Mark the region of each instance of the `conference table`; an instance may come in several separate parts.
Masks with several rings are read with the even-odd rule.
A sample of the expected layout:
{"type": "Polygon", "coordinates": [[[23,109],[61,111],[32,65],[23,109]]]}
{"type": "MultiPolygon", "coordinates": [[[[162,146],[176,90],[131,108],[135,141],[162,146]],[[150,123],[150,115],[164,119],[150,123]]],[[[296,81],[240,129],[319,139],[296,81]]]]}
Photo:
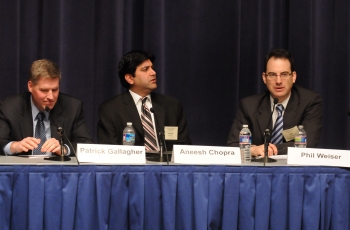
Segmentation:
{"type": "Polygon", "coordinates": [[[0,229],[95,229],[182,229],[344,229],[350,229],[350,171],[346,168],[311,166],[287,166],[286,160],[280,159],[275,163],[270,163],[265,166],[260,162],[242,165],[181,165],[147,161],[144,165],[97,165],[86,163],[79,163],[76,158],[63,162],[37,157],[24,157],[0,156],[0,229]]]}

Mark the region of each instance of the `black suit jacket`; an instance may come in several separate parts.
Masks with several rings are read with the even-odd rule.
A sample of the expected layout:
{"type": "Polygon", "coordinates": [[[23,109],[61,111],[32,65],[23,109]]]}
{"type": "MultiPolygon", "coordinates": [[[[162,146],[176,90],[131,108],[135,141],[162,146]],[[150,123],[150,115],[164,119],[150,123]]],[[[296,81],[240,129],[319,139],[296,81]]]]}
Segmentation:
{"type": "MultiPolygon", "coordinates": [[[[310,90],[294,85],[292,88],[292,92],[283,116],[283,129],[286,130],[298,125],[303,125],[307,135],[307,147],[316,147],[320,139],[322,126],[322,100],[320,95],[310,90]]],[[[264,144],[264,131],[268,128],[268,124],[271,116],[271,109],[270,94],[268,90],[267,92],[256,95],[250,96],[241,100],[239,104],[239,107],[236,118],[234,121],[229,135],[227,144],[230,146],[239,146],[239,134],[243,124],[247,124],[252,133],[252,144],[257,145],[264,144]]],[[[283,144],[276,145],[280,154],[286,154],[286,147],[290,146],[290,147],[294,146],[294,140],[287,143],[283,137],[283,144]]],[[[272,121],[269,126],[270,132],[272,129],[272,121]]]]}
{"type": "MultiPolygon", "coordinates": [[[[33,137],[33,122],[30,98],[31,94],[27,92],[27,93],[6,98],[0,102],[0,141],[1,153],[4,154],[3,149],[10,141],[19,141],[27,137],[33,137]]],[[[83,106],[82,101],[62,93],[60,93],[57,101],[54,107],[50,112],[51,137],[59,140],[60,138],[56,126],[62,127],[66,135],[72,143],[72,144],[76,150],[76,143],[92,143],[88,129],[84,119],[83,106]]],[[[64,137],[64,143],[70,146],[64,137]]],[[[20,154],[31,154],[31,150],[30,152],[20,154]]],[[[71,155],[74,155],[73,151],[71,149],[71,155]]]]}
{"type": "MultiPolygon", "coordinates": [[[[135,145],[141,146],[144,145],[144,132],[139,114],[134,101],[129,91],[127,91],[101,104],[99,110],[98,135],[98,142],[102,144],[116,144],[121,145],[123,138],[123,130],[126,126],[126,122],[132,122],[135,132],[135,145]]],[[[185,115],[181,103],[175,98],[151,92],[152,106],[155,112],[156,118],[161,129],[164,130],[164,126],[178,126],[178,141],[166,141],[167,145],[168,151],[172,150],[173,144],[191,144],[188,132],[185,115]]]]}

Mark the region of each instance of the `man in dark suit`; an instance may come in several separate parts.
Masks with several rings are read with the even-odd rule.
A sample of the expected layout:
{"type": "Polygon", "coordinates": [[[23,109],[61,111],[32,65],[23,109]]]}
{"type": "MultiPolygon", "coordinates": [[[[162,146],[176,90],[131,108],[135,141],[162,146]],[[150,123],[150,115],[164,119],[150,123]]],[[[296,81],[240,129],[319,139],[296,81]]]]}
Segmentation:
{"type": "Polygon", "coordinates": [[[61,127],[74,146],[78,143],[92,143],[88,129],[84,119],[82,102],[79,100],[65,94],[59,92],[59,86],[61,74],[57,64],[45,59],[34,61],[31,67],[28,85],[28,92],[6,98],[0,102],[0,144],[2,153],[6,155],[30,155],[35,154],[45,155],[58,154],[73,155],[74,152],[64,138],[64,145],[62,149],[59,142],[60,136],[57,131],[57,127],[61,127]]]}
{"type": "Polygon", "coordinates": [[[190,144],[191,142],[188,133],[185,115],[181,103],[175,98],[151,92],[157,88],[156,73],[153,66],[155,55],[141,51],[131,51],[123,56],[119,63],[118,72],[121,84],[129,90],[101,104],[99,109],[98,136],[98,142],[104,144],[123,144],[123,130],[126,126],[127,122],[131,122],[135,130],[135,145],[145,145],[147,152],[159,151],[159,139],[157,134],[160,129],[166,132],[169,127],[175,140],[166,140],[167,150],[171,150],[174,144],[190,144]],[[143,116],[143,110],[147,110],[150,116],[150,127],[144,129],[143,116]],[[147,138],[149,129],[153,133],[152,136],[156,139],[153,145],[147,138]],[[150,112],[153,109],[154,114],[150,112]]]}
{"type": "Polygon", "coordinates": [[[268,155],[286,154],[286,147],[290,147],[294,146],[294,139],[297,125],[303,125],[307,135],[307,147],[316,147],[320,139],[322,124],[322,100],[319,94],[307,89],[294,85],[297,75],[293,67],[293,60],[291,55],[288,51],[281,49],[274,49],[266,56],[266,71],[262,73],[262,78],[267,87],[267,91],[263,93],[245,98],[240,101],[237,115],[233,123],[228,139],[228,146],[239,146],[239,134],[243,124],[247,124],[252,134],[252,143],[251,152],[253,156],[264,155],[264,131],[268,128],[273,131],[275,124],[278,119],[278,112],[276,108],[272,118],[272,122],[269,123],[274,105],[274,98],[278,98],[278,106],[283,108],[282,112],[283,122],[281,126],[282,139],[276,143],[269,143],[268,151],[268,155]]]}

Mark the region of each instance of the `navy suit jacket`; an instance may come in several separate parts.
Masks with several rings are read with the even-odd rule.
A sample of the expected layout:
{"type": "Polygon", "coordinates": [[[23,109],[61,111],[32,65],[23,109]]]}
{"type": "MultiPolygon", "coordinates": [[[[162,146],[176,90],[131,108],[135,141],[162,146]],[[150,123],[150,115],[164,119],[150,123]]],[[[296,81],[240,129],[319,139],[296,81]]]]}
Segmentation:
{"type": "MultiPolygon", "coordinates": [[[[135,145],[141,146],[144,145],[144,132],[139,113],[138,112],[134,101],[129,91],[127,91],[101,104],[99,110],[98,135],[98,142],[102,144],[116,144],[121,145],[123,138],[123,130],[126,126],[127,122],[132,122],[135,132],[135,145]]],[[[155,112],[156,118],[161,129],[164,130],[164,126],[178,126],[178,141],[166,141],[168,151],[172,150],[172,144],[191,144],[191,141],[189,137],[185,115],[181,103],[175,98],[151,92],[152,106],[155,112]]]]}
{"type": "MultiPolygon", "coordinates": [[[[0,143],[1,153],[4,154],[3,149],[10,141],[20,141],[27,137],[33,137],[33,122],[30,98],[31,94],[27,92],[21,95],[17,95],[6,98],[0,102],[0,143]]],[[[76,150],[76,143],[93,143],[90,137],[90,134],[84,119],[83,106],[82,101],[62,93],[60,93],[54,107],[50,112],[49,119],[50,117],[51,137],[59,140],[60,136],[57,131],[57,126],[63,128],[66,135],[72,143],[73,146],[76,150]]],[[[63,138],[64,144],[70,147],[65,137],[63,138]]],[[[31,154],[31,150],[26,153],[24,152],[20,154],[31,154]]],[[[71,149],[71,156],[73,153],[71,149]]]]}
{"type": "MultiPolygon", "coordinates": [[[[310,90],[294,85],[292,89],[290,98],[283,116],[283,128],[284,130],[292,128],[298,125],[303,125],[307,135],[307,147],[316,147],[320,139],[322,126],[322,100],[320,95],[310,90]]],[[[239,146],[239,134],[243,124],[247,124],[252,133],[252,144],[257,145],[264,144],[264,132],[268,127],[272,131],[272,121],[269,126],[268,125],[271,115],[270,91],[265,92],[260,94],[247,97],[240,101],[237,115],[234,121],[229,135],[227,144],[230,146],[239,146]]],[[[294,146],[294,140],[288,142],[283,138],[283,144],[276,145],[280,152],[277,154],[286,154],[286,147],[290,146],[290,147],[294,146]]]]}

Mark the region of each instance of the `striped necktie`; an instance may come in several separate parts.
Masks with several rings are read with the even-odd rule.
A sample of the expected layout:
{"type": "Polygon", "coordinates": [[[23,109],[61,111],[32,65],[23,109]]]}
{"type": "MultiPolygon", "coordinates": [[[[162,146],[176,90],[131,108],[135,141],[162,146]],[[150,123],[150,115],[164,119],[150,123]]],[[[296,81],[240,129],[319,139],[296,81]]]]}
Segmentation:
{"type": "Polygon", "coordinates": [[[143,126],[144,132],[144,139],[146,151],[158,151],[155,133],[151,115],[149,110],[146,104],[147,98],[148,97],[143,97],[145,98],[141,98],[142,102],[141,111],[141,121],[143,126]]]}
{"type": "Polygon", "coordinates": [[[284,108],[282,104],[278,104],[276,107],[277,113],[278,111],[278,116],[275,123],[272,133],[271,139],[271,143],[275,144],[279,144],[282,143],[283,139],[282,133],[283,127],[283,115],[282,115],[284,108]]]}
{"type": "Polygon", "coordinates": [[[41,141],[37,148],[36,147],[33,151],[33,155],[44,155],[47,153],[41,152],[41,148],[43,144],[44,144],[46,140],[46,136],[44,123],[43,121],[45,116],[43,112],[39,112],[36,117],[37,121],[37,122],[35,130],[35,138],[37,138],[41,139],[41,141]]]}

